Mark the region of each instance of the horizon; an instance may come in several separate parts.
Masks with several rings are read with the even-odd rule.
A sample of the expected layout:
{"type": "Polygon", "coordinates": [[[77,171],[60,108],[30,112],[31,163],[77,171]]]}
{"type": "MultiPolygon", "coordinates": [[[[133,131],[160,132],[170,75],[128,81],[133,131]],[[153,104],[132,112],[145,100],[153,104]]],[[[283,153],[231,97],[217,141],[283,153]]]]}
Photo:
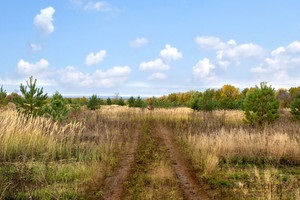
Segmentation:
{"type": "Polygon", "coordinates": [[[103,96],[113,96],[118,93],[122,96],[161,96],[173,93],[192,91],[202,91],[219,88],[227,83],[240,89],[253,87],[265,81],[275,89],[296,87],[300,86],[300,18],[299,14],[300,2],[295,0],[280,0],[272,3],[259,1],[226,2],[219,0],[204,2],[193,0],[137,1],[129,0],[125,1],[109,0],[105,1],[75,0],[58,1],[49,0],[31,3],[12,0],[3,3],[0,9],[1,24],[0,83],[7,92],[14,92],[31,76],[37,79],[37,87],[43,87],[46,93],[52,94],[57,91],[63,95],[72,96],[90,96],[94,94],[103,94],[103,96]]]}

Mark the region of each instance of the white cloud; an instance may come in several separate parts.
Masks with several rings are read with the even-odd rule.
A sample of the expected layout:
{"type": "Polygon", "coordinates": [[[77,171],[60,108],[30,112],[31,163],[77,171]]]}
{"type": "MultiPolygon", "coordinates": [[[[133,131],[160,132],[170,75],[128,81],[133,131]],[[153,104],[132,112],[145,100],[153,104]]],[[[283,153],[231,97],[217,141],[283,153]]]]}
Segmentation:
{"type": "Polygon", "coordinates": [[[65,84],[69,85],[70,87],[74,87],[74,82],[77,86],[82,87],[108,88],[116,86],[121,84],[125,82],[128,78],[131,72],[131,70],[129,66],[116,66],[112,68],[105,71],[99,70],[97,70],[91,74],[89,73],[84,73],[80,71],[76,70],[76,68],[72,66],[69,66],[62,70],[60,74],[61,74],[60,81],[65,84]]]}
{"type": "Polygon", "coordinates": [[[212,70],[216,68],[215,67],[210,61],[208,58],[204,58],[203,60],[198,61],[198,63],[194,66],[193,67],[193,74],[195,77],[204,78],[208,78],[212,76],[213,76],[213,74],[212,70]]]}
{"type": "Polygon", "coordinates": [[[108,3],[105,1],[99,1],[95,2],[91,1],[89,2],[86,4],[85,4],[83,8],[86,10],[93,10],[103,12],[108,12],[112,10],[109,4],[110,3],[108,3]]]}
{"type": "Polygon", "coordinates": [[[199,46],[201,48],[207,50],[218,50],[226,48],[226,44],[219,39],[219,38],[211,36],[205,36],[201,37],[196,37],[195,41],[199,46]]]}
{"type": "Polygon", "coordinates": [[[148,80],[162,80],[166,79],[166,75],[163,73],[158,72],[156,73],[151,74],[148,78],[148,80]]]}
{"type": "Polygon", "coordinates": [[[256,73],[265,73],[268,71],[266,69],[260,66],[259,67],[255,67],[250,69],[251,72],[256,73]]]}
{"type": "Polygon", "coordinates": [[[100,50],[99,52],[95,53],[92,52],[87,55],[86,60],[86,65],[89,66],[97,64],[103,61],[105,56],[106,56],[106,51],[104,50],[100,50]]]}
{"type": "Polygon", "coordinates": [[[171,45],[167,44],[165,45],[165,49],[162,49],[160,52],[160,57],[166,62],[167,62],[180,59],[183,57],[182,53],[177,50],[179,49],[169,46],[171,45]]]}
{"type": "Polygon", "coordinates": [[[247,43],[249,44],[244,44],[235,46],[232,48],[230,48],[218,51],[217,54],[217,58],[221,60],[227,59],[230,60],[238,61],[242,59],[249,58],[256,58],[263,57],[264,53],[265,55],[265,50],[261,47],[258,45],[253,44],[251,43],[247,43]]]}
{"type": "Polygon", "coordinates": [[[47,70],[48,70],[50,65],[48,61],[44,59],[42,59],[39,61],[35,63],[31,63],[27,62],[22,59],[18,62],[17,66],[18,70],[18,74],[22,76],[28,76],[35,75],[35,76],[43,73],[47,70]]]}
{"type": "Polygon", "coordinates": [[[278,49],[272,51],[271,54],[272,56],[276,56],[284,53],[285,51],[286,53],[286,48],[284,47],[281,47],[277,48],[278,49]]]}
{"type": "Polygon", "coordinates": [[[295,41],[293,42],[286,47],[287,52],[295,54],[298,53],[300,53],[300,41],[295,41]]]}
{"type": "Polygon", "coordinates": [[[34,24],[38,30],[40,30],[43,34],[48,35],[54,32],[53,17],[54,12],[55,14],[55,10],[52,6],[40,10],[40,14],[36,15],[34,19],[34,24]]]}
{"type": "Polygon", "coordinates": [[[170,68],[170,66],[164,63],[162,59],[158,58],[158,59],[152,61],[146,62],[142,62],[140,65],[139,69],[143,71],[148,70],[162,71],[169,70],[170,68]]]}
{"type": "Polygon", "coordinates": [[[141,38],[136,38],[136,39],[130,42],[130,46],[134,48],[138,48],[146,45],[150,42],[149,41],[148,39],[144,37],[139,37],[141,38]]]}
{"type": "Polygon", "coordinates": [[[42,47],[40,45],[32,43],[30,43],[29,46],[31,51],[34,52],[34,53],[42,50],[42,47]]]}

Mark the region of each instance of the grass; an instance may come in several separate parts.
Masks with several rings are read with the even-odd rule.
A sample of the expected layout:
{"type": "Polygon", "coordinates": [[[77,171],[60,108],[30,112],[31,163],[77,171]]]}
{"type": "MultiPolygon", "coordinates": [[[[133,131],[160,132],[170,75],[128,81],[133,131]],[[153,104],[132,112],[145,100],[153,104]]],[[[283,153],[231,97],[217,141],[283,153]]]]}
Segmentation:
{"type": "Polygon", "coordinates": [[[0,116],[0,183],[0,199],[27,199],[30,197],[36,199],[81,199],[92,198],[88,195],[98,193],[93,198],[100,198],[103,192],[100,186],[102,182],[117,166],[124,150],[128,147],[130,140],[130,132],[135,129],[135,123],[129,123],[134,118],[126,117],[128,121],[120,120],[125,118],[124,113],[117,113],[113,116],[107,115],[106,111],[92,112],[88,110],[82,109],[76,119],[64,124],[58,124],[46,118],[33,118],[28,120],[24,117],[20,116],[13,110],[1,111],[0,116]]]}
{"type": "Polygon", "coordinates": [[[166,159],[167,155],[166,149],[159,144],[159,140],[154,135],[153,120],[147,117],[143,123],[142,133],[142,137],[141,142],[137,151],[136,160],[135,165],[132,170],[132,174],[129,180],[125,185],[126,189],[126,193],[124,199],[182,199],[182,196],[178,181],[176,179],[169,160],[166,159]]]}
{"type": "MultiPolygon", "coordinates": [[[[166,121],[166,125],[172,128],[174,132],[178,135],[178,140],[186,154],[192,161],[195,172],[197,172],[199,180],[208,182],[213,190],[218,190],[217,198],[223,198],[228,197],[238,199],[299,199],[300,177],[299,171],[300,167],[300,125],[290,119],[287,112],[283,112],[280,120],[275,124],[261,129],[250,127],[242,122],[242,112],[236,111],[217,111],[212,113],[190,113],[187,120],[181,116],[181,120],[175,119],[166,121]]],[[[186,116],[186,112],[182,115],[186,116]]]]}
{"type": "Polygon", "coordinates": [[[136,156],[136,163],[132,169],[132,173],[125,185],[124,199],[182,199],[182,193],[168,156],[167,150],[156,136],[153,127],[155,123],[162,123],[173,131],[181,148],[191,162],[195,173],[200,181],[209,184],[211,189],[210,193],[216,198],[231,199],[300,199],[300,124],[290,119],[288,111],[282,109],[279,121],[263,128],[254,128],[244,124],[242,111],[215,111],[210,113],[200,112],[195,112],[187,108],[165,109],[156,109],[152,112],[147,110],[115,106],[103,106],[97,111],[90,111],[85,108],[70,113],[70,119],[61,125],[45,118],[28,119],[18,115],[14,109],[0,110],[0,199],[66,199],[101,199],[106,192],[102,190],[104,181],[117,168],[121,160],[125,158],[126,151],[130,146],[132,135],[142,123],[141,139],[136,156]]]}

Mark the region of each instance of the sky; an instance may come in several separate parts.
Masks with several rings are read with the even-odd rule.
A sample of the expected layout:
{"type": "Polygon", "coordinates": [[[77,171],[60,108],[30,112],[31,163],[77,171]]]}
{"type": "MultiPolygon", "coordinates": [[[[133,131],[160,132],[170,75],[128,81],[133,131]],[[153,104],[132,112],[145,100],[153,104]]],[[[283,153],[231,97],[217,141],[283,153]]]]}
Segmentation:
{"type": "Polygon", "coordinates": [[[5,0],[1,2],[0,13],[0,83],[7,92],[19,92],[19,86],[32,76],[37,80],[37,85],[50,95],[57,91],[66,96],[90,96],[94,94],[101,96],[111,96],[117,94],[121,96],[158,96],[175,92],[184,92],[192,90],[204,91],[209,88],[219,88],[226,84],[231,84],[241,89],[258,85],[264,81],[276,89],[300,86],[300,1],[296,0],[226,0],[153,0],[149,1],[125,0],[51,0],[35,1],[5,0]]]}

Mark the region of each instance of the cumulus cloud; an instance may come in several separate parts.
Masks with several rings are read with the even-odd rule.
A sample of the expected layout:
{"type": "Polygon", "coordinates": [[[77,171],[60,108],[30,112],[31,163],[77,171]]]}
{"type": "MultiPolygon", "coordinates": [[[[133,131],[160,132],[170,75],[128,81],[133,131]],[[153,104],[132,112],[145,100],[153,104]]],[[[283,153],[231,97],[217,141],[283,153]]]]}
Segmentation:
{"type": "Polygon", "coordinates": [[[178,52],[180,51],[176,48],[170,46],[172,45],[166,44],[165,47],[165,49],[162,49],[160,52],[160,57],[166,62],[174,61],[182,58],[183,56],[181,52],[178,52]]]}
{"type": "Polygon", "coordinates": [[[147,70],[162,71],[169,70],[170,68],[170,66],[165,63],[164,62],[162,59],[158,58],[159,59],[156,59],[152,61],[146,62],[142,62],[140,65],[139,69],[143,71],[147,70]]]}
{"type": "Polygon", "coordinates": [[[89,66],[97,64],[103,61],[105,56],[106,56],[106,51],[104,50],[100,50],[99,52],[95,53],[92,52],[87,55],[86,60],[86,65],[89,66]]]}
{"type": "Polygon", "coordinates": [[[143,37],[138,37],[140,38],[137,38],[134,40],[130,42],[130,46],[134,48],[138,48],[146,45],[150,42],[149,41],[147,38],[143,37]]]}
{"type": "Polygon", "coordinates": [[[297,79],[297,75],[299,76],[299,72],[298,75],[296,70],[300,64],[300,43],[299,41],[295,41],[286,46],[281,46],[270,52],[269,56],[266,57],[260,65],[259,67],[255,67],[251,68],[251,72],[264,77],[266,81],[267,80],[274,80],[282,83],[285,82],[291,81],[295,79],[297,79]]]}
{"type": "Polygon", "coordinates": [[[61,71],[61,75],[60,80],[62,83],[71,85],[75,83],[79,86],[85,87],[89,87],[108,88],[113,87],[119,85],[127,80],[131,72],[131,68],[128,66],[116,66],[112,68],[105,71],[101,70],[97,70],[91,74],[89,73],[84,73],[78,70],[74,67],[73,66],[69,66],[65,68],[65,69],[61,71]]]}
{"type": "Polygon", "coordinates": [[[217,57],[219,60],[223,60],[238,61],[242,59],[249,58],[257,58],[262,57],[265,53],[265,51],[261,46],[250,43],[246,44],[244,44],[235,46],[231,48],[230,47],[219,51],[217,51],[217,57]]]}
{"type": "Polygon", "coordinates": [[[198,78],[202,78],[206,79],[213,76],[213,71],[211,70],[215,69],[215,67],[210,61],[208,58],[204,58],[204,59],[198,61],[194,67],[193,65],[193,75],[198,78]]]}
{"type": "Polygon", "coordinates": [[[55,10],[52,6],[45,8],[46,9],[41,9],[39,14],[35,16],[34,20],[34,24],[36,28],[42,32],[43,34],[48,35],[54,32],[53,17],[54,12],[55,14],[55,10]]]}
{"type": "Polygon", "coordinates": [[[220,38],[211,36],[205,36],[203,37],[196,37],[195,42],[198,44],[199,48],[206,50],[212,50],[216,51],[217,64],[222,67],[226,69],[227,69],[228,66],[233,65],[239,65],[242,60],[251,58],[252,59],[261,59],[264,57],[265,53],[265,49],[258,45],[252,43],[240,44],[240,45],[236,43],[236,41],[232,39],[226,42],[223,42],[220,38]]]}
{"type": "Polygon", "coordinates": [[[159,72],[151,74],[148,78],[148,80],[162,80],[166,79],[166,75],[164,73],[159,72]]]}
{"type": "Polygon", "coordinates": [[[207,50],[217,50],[224,49],[226,46],[226,44],[220,40],[221,39],[216,37],[210,36],[205,36],[201,37],[196,37],[195,41],[199,46],[201,48],[207,50]]]}
{"type": "Polygon", "coordinates": [[[48,61],[44,59],[42,59],[39,61],[35,63],[31,63],[23,60],[22,58],[18,63],[17,66],[18,74],[22,76],[26,76],[37,75],[43,73],[48,69],[50,65],[48,61]]]}

